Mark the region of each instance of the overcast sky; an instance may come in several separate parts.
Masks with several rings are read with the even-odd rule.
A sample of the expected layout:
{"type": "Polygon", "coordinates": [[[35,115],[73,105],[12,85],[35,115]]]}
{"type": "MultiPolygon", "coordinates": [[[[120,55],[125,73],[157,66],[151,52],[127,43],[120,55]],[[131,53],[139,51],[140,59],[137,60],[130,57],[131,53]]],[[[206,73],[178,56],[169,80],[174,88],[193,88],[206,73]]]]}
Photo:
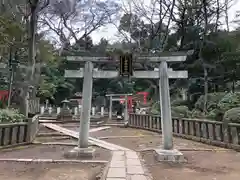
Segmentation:
{"type": "MultiPolygon", "coordinates": [[[[93,32],[91,36],[92,36],[93,40],[94,43],[98,43],[102,37],[113,42],[119,39],[116,35],[117,33],[117,29],[112,25],[108,25],[105,27],[103,27],[97,31],[93,32]]],[[[240,0],[235,0],[235,2],[233,6],[229,10],[229,22],[233,21],[235,17],[236,11],[239,10],[240,10],[240,0]]],[[[232,30],[233,28],[234,30],[234,25],[232,22],[230,25],[232,30]]]]}

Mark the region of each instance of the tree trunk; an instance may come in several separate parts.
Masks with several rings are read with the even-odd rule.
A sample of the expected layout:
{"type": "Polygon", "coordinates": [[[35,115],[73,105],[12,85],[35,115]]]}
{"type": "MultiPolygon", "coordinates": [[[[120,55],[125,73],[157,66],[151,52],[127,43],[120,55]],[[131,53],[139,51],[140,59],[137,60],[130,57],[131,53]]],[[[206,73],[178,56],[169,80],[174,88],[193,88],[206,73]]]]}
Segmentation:
{"type": "Polygon", "coordinates": [[[208,72],[206,67],[204,65],[204,104],[203,111],[204,109],[204,114],[207,114],[207,108],[208,94],[208,72]]]}
{"type": "Polygon", "coordinates": [[[202,38],[203,37],[201,45],[199,55],[200,53],[200,60],[202,61],[202,65],[204,73],[204,105],[203,109],[205,116],[207,112],[207,111],[208,91],[208,71],[205,63],[203,57],[203,50],[205,43],[207,31],[208,23],[208,15],[207,6],[207,2],[206,0],[202,0],[202,3],[204,15],[204,29],[203,34],[202,38]]]}
{"type": "Polygon", "coordinates": [[[232,83],[232,91],[234,94],[235,90],[235,80],[233,80],[232,83]]]}
{"type": "Polygon", "coordinates": [[[32,86],[34,87],[32,83],[34,82],[34,78],[36,62],[36,38],[37,20],[37,13],[36,9],[37,9],[38,0],[35,1],[31,3],[28,2],[30,10],[30,18],[28,19],[26,19],[26,24],[28,32],[28,65],[29,67],[27,71],[27,79],[25,79],[26,83],[23,89],[25,92],[23,93],[23,97],[24,101],[22,102],[21,103],[20,107],[21,105],[22,113],[27,116],[28,116],[28,99],[29,99],[28,95],[29,87],[32,86]]]}
{"type": "Polygon", "coordinates": [[[13,75],[14,71],[13,70],[12,55],[12,47],[10,47],[10,51],[9,64],[10,67],[9,68],[10,73],[9,76],[8,93],[9,91],[8,95],[8,99],[7,106],[9,108],[11,105],[12,88],[13,80],[13,75]]]}
{"type": "Polygon", "coordinates": [[[29,78],[31,82],[34,78],[35,69],[36,63],[36,37],[37,21],[37,16],[36,9],[37,5],[36,4],[31,7],[31,13],[29,25],[29,61],[29,65],[31,68],[31,74],[29,78]]]}

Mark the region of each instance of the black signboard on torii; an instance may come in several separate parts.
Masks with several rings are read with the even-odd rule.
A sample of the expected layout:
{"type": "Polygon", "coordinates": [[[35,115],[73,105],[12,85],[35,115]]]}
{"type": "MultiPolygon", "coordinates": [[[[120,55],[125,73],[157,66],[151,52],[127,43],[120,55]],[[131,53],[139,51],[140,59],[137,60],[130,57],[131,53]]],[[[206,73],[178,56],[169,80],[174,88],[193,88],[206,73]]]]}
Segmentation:
{"type": "Polygon", "coordinates": [[[120,56],[120,73],[119,71],[120,76],[126,76],[128,77],[133,75],[133,55],[129,53],[127,53],[125,54],[120,56]]]}

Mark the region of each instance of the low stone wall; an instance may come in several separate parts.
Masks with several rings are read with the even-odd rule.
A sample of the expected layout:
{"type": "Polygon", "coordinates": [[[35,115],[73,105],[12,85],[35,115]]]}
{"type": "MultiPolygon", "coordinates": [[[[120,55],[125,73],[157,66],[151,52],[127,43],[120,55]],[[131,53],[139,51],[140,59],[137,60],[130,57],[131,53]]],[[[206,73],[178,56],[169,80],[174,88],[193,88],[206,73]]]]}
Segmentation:
{"type": "MultiPolygon", "coordinates": [[[[204,120],[196,119],[176,118],[172,118],[173,134],[176,136],[191,140],[205,143],[222,147],[229,148],[240,151],[240,124],[230,123],[226,124],[221,122],[215,121],[204,120]]],[[[161,117],[159,116],[150,115],[134,114],[129,114],[129,126],[135,128],[139,128],[153,131],[157,132],[161,132],[162,129],[161,124],[161,117]]]]}
{"type": "Polygon", "coordinates": [[[17,145],[28,143],[31,143],[34,139],[35,138],[39,128],[38,124],[39,124],[38,120],[38,116],[34,116],[34,117],[30,119],[29,118],[27,122],[15,123],[4,124],[0,124],[0,148],[17,145]]]}

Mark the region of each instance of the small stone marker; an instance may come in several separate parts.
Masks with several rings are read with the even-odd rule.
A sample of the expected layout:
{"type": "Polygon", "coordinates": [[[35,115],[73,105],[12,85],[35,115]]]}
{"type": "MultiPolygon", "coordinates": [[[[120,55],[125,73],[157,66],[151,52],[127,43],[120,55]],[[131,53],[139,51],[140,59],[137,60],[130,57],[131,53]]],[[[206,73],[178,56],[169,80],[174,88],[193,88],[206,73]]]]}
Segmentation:
{"type": "Polygon", "coordinates": [[[59,107],[57,107],[57,113],[58,115],[61,111],[61,108],[59,107]]]}
{"type": "Polygon", "coordinates": [[[75,116],[78,115],[78,107],[74,107],[74,114],[75,116]]]}
{"type": "Polygon", "coordinates": [[[52,107],[49,107],[48,109],[48,113],[51,114],[52,114],[52,107]]]}
{"type": "Polygon", "coordinates": [[[92,116],[95,116],[95,107],[92,107],[92,116]]]}
{"type": "Polygon", "coordinates": [[[104,107],[101,107],[101,116],[104,116],[104,107]]]}
{"type": "Polygon", "coordinates": [[[42,106],[40,108],[40,113],[41,115],[44,114],[45,110],[45,108],[46,107],[42,106]]]}

